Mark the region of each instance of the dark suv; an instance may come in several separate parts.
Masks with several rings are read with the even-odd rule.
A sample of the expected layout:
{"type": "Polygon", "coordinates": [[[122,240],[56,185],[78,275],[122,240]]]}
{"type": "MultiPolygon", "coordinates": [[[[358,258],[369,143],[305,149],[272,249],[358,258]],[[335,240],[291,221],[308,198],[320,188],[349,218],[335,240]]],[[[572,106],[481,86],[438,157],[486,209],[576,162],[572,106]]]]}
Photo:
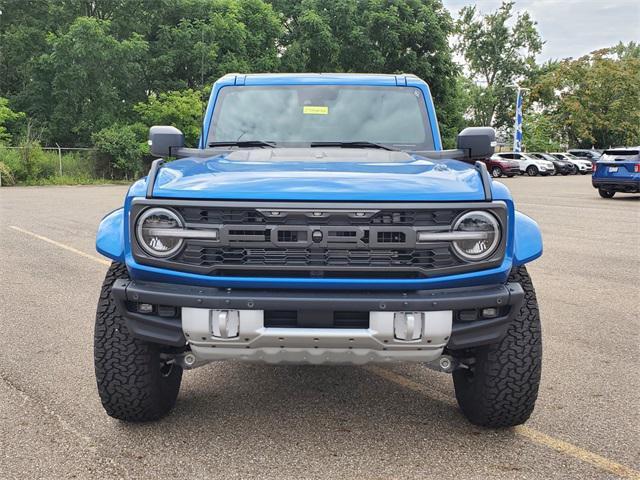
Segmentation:
{"type": "Polygon", "coordinates": [[[589,161],[592,165],[599,160],[602,154],[596,150],[580,149],[572,149],[567,152],[581,159],[589,161]]]}

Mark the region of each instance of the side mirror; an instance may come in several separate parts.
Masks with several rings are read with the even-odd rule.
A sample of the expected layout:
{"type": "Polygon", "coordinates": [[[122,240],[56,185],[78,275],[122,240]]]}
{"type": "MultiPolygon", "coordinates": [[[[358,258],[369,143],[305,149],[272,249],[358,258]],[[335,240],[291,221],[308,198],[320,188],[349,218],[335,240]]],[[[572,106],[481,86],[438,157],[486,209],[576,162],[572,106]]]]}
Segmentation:
{"type": "Polygon", "coordinates": [[[488,158],[494,155],[496,143],[496,134],[494,129],[490,127],[469,127],[461,131],[457,137],[457,148],[466,151],[469,158],[488,158]]]}
{"type": "Polygon", "coordinates": [[[165,157],[172,156],[172,150],[175,151],[176,149],[184,147],[184,134],[178,129],[172,126],[152,126],[149,131],[149,138],[148,142],[150,147],[151,152],[154,156],[165,157]]]}

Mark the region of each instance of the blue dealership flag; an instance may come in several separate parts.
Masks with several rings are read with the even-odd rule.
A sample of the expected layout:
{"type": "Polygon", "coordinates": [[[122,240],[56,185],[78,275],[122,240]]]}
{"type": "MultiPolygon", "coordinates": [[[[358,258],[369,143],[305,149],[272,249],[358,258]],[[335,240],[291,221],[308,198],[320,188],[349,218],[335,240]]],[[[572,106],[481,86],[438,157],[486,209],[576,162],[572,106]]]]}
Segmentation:
{"type": "Polygon", "coordinates": [[[514,133],[513,152],[521,152],[522,142],[522,89],[518,88],[517,95],[516,108],[514,128],[514,133]]]}

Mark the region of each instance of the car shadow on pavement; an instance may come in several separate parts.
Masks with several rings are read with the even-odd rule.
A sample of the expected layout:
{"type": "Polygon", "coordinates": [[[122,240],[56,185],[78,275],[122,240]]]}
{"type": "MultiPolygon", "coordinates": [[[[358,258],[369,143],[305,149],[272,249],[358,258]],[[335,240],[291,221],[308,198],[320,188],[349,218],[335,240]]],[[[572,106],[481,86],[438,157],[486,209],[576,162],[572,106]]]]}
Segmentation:
{"type": "Polygon", "coordinates": [[[430,437],[446,444],[452,442],[451,434],[464,437],[475,437],[486,434],[494,441],[496,436],[506,438],[514,436],[509,431],[499,433],[470,425],[459,411],[454,398],[450,376],[426,370],[419,380],[427,387],[424,393],[411,390],[383,378],[361,367],[349,366],[276,366],[228,363],[209,365],[191,372],[186,372],[176,408],[167,418],[152,424],[121,424],[121,429],[129,435],[146,435],[152,431],[163,432],[156,438],[171,438],[175,435],[186,436],[200,445],[207,445],[217,438],[250,431],[255,443],[276,438],[287,444],[288,439],[310,444],[336,437],[369,442],[384,438],[384,442],[394,441],[405,442],[412,438],[420,444],[427,430],[430,437]],[[450,390],[450,401],[443,395],[442,390],[450,390]],[[429,395],[429,388],[433,388],[434,395],[429,395]]]}

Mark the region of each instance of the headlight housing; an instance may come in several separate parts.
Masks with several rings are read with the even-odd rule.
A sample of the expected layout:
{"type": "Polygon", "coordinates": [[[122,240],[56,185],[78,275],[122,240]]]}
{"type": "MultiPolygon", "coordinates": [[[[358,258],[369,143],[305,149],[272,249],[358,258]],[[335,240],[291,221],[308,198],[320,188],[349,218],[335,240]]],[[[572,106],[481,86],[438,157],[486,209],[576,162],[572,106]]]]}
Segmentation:
{"type": "Polygon", "coordinates": [[[184,242],[184,238],[180,233],[183,229],[184,224],[178,214],[169,209],[163,208],[151,208],[142,212],[137,220],[136,227],[136,237],[138,242],[145,252],[152,256],[162,258],[170,257],[177,253],[181,248],[184,242]]]}
{"type": "Polygon", "coordinates": [[[465,239],[455,240],[451,243],[456,254],[464,260],[471,261],[481,261],[491,256],[496,250],[500,242],[501,234],[500,225],[495,216],[488,212],[482,211],[470,211],[460,216],[454,223],[452,232],[467,233],[469,238],[465,239]]]}

